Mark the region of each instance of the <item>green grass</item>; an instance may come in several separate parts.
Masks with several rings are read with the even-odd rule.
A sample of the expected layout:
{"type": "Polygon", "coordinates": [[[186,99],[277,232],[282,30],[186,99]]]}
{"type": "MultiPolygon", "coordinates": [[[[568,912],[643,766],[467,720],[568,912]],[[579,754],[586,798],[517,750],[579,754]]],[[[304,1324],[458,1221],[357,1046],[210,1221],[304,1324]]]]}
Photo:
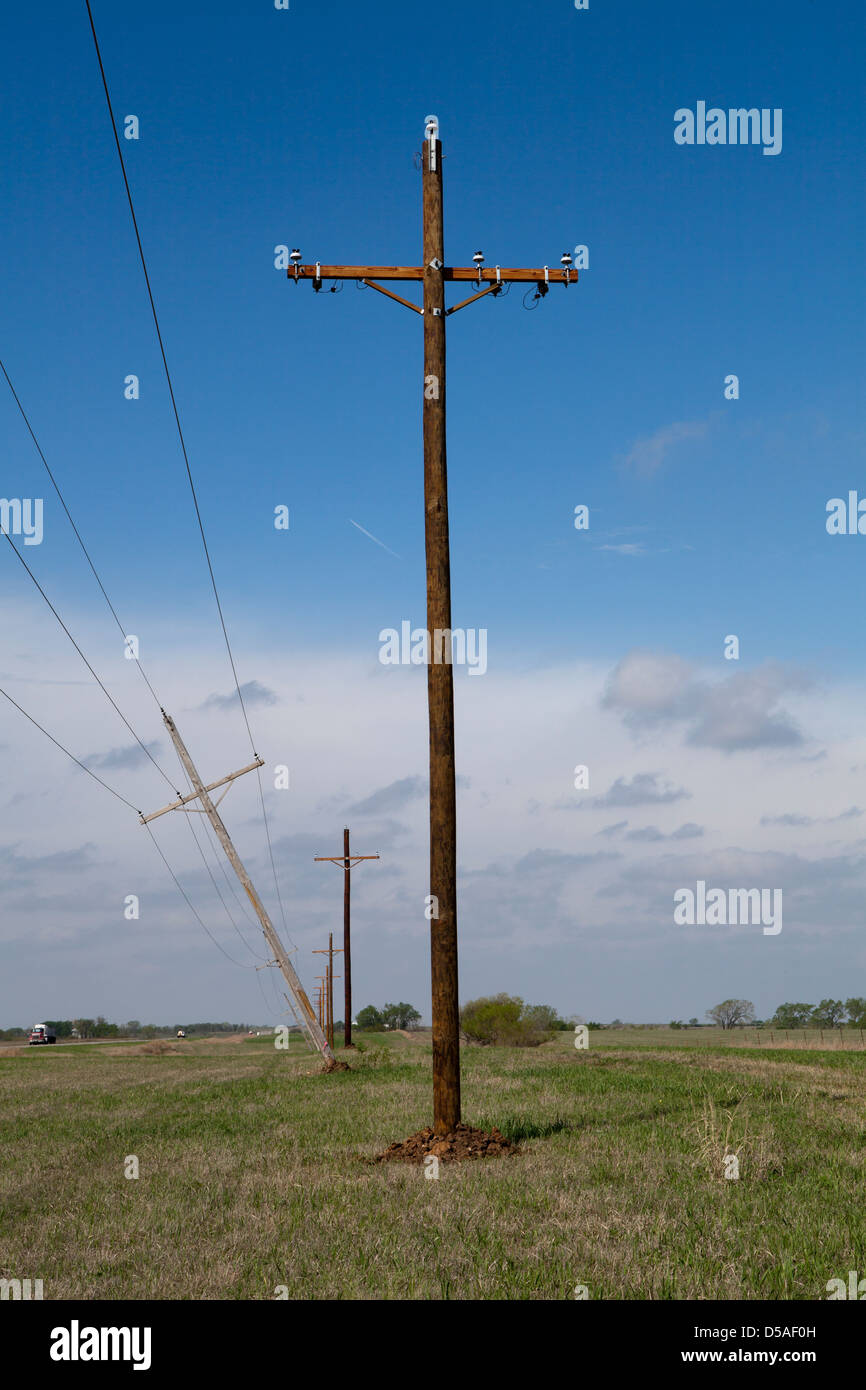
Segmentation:
{"type": "Polygon", "coordinates": [[[430,1047],[401,1037],[364,1035],[349,1072],[324,1076],[300,1042],[279,1053],[269,1039],[177,1042],[161,1057],[137,1049],[77,1046],[0,1052],[0,1278],[43,1278],[46,1298],[269,1299],[284,1285],[292,1299],[567,1299],[584,1283],[593,1299],[825,1299],[827,1279],[866,1269],[863,1194],[866,1183],[866,1053],[850,1050],[690,1046],[596,1046],[594,1033],[588,1051],[577,1052],[567,1034],[534,1051],[467,1047],[463,1053],[463,1119],[486,1128],[497,1126],[523,1146],[519,1156],[442,1166],[435,1182],[419,1167],[374,1164],[376,1153],[431,1121],[430,1047]],[[724,1179],[724,1152],[739,1157],[740,1180],[724,1179]],[[139,1179],[123,1176],[128,1154],[139,1158],[139,1179]]]}

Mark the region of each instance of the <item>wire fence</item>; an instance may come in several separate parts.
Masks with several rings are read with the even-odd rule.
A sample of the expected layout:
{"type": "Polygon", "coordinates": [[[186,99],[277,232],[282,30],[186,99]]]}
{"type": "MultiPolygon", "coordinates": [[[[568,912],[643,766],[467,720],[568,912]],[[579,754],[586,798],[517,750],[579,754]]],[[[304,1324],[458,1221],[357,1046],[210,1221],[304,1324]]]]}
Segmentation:
{"type": "Polygon", "coordinates": [[[680,1029],[648,1025],[631,1027],[594,1029],[590,1031],[590,1047],[621,1045],[648,1045],[734,1047],[819,1048],[845,1050],[866,1050],[866,1030],[854,1027],[793,1029],[738,1027],[727,1029],[704,1027],[684,1027],[680,1029]]]}

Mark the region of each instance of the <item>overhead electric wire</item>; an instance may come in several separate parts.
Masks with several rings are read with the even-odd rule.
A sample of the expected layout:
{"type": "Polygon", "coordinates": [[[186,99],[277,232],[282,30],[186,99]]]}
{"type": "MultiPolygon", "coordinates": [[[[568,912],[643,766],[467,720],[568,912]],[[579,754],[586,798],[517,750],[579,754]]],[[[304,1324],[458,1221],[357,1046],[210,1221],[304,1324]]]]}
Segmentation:
{"type": "MultiPolygon", "coordinates": [[[[90,3],[85,0],[100,73],[140,259],[181,448],[220,622],[241,711],[254,757],[258,756],[238,677],[234,658],[215,577],[188,454],[146,261],[112,103],[90,3]]],[[[259,775],[259,792],[271,866],[284,930],[288,937],[288,928],[274,860],[263,789],[259,775]]]]}
{"type": "MultiPolygon", "coordinates": [[[[62,493],[33,429],[29,418],[17,393],[3,361],[0,358],[0,367],[24,422],[84,555],[117,625],[126,642],[127,633],[117,613],[72,516],[62,493]]],[[[158,706],[162,709],[161,703],[138,658],[136,662],[146,684],[158,706]]]]}
{"type": "MultiPolygon", "coordinates": [[[[212,870],[198,837],[192,815],[198,814],[197,810],[189,811],[182,807],[181,814],[185,815],[198,850],[218,897],[231,924],[241,941],[247,948],[253,956],[260,960],[267,959],[254,951],[248,940],[242,934],[234,918],[212,870]]],[[[177,756],[191,793],[194,791],[187,772],[182,763],[178,752],[177,756]]],[[[215,856],[219,868],[221,868],[227,884],[231,889],[231,883],[218,855],[215,856]]],[[[203,822],[206,832],[206,838],[212,851],[214,847],[212,837],[207,834],[207,816],[203,822]]]]}
{"type": "Polygon", "coordinates": [[[73,754],[40,724],[16,701],[4,689],[0,688],[0,693],[31,723],[85,772],[114,796],[140,816],[141,812],[130,802],[95,773],[84,763],[73,754]]]}
{"type": "Polygon", "coordinates": [[[232,963],[240,968],[249,969],[256,969],[256,967],[245,963],[236,961],[222,946],[209,930],[188,896],[179,880],[170,865],[152,831],[149,823],[145,823],[145,827],[166,868],[174,881],[176,886],[199,923],[215,945],[232,963]]]}
{"type": "Polygon", "coordinates": [[[143,752],[173,791],[178,790],[160,766],[127,719],[87,658],[83,651],[35,576],[6,529],[0,525],[0,532],[8,541],[13,551],[54,616],[110,703],[143,752]]]}
{"type": "MultiPolygon", "coordinates": [[[[69,509],[55,476],[48,463],[27,413],[17,393],[3,361],[0,358],[0,367],[17,406],[71,526],[73,531],[115,622],[126,641],[126,629],[121,621],[69,509]]],[[[72,754],[40,725],[4,691],[0,690],[3,695],[42,732],[85,771],[114,795],[141,816],[141,812],[94,773],[83,763],[72,754]]],[[[191,821],[190,828],[199,853],[202,857],[208,872],[228,917],[240,938],[254,956],[256,955],[246,938],[240,933],[207,863],[191,821]]],[[[94,676],[99,681],[98,677],[67,629],[49,601],[13,543],[13,547],[36,585],[58,619],[94,676]]],[[[164,708],[139,659],[136,656],[136,663],[144,680],[160,711],[164,714],[164,708]]],[[[151,759],[170,786],[180,795],[179,791],[152,757],[151,759]]],[[[138,738],[116,705],[115,707],[134,736],[138,738]]],[[[231,888],[231,884],[223,866],[223,874],[231,888]]],[[[146,746],[137,739],[141,747],[147,752],[146,746]]],[[[187,776],[187,783],[189,790],[193,790],[187,776]]],[[[105,687],[99,682],[106,694],[105,687]]]]}
{"type": "Polygon", "coordinates": [[[112,104],[90,4],[90,0],[85,0],[110,119],[146,285],[180,443],[221,626],[244,721],[254,755],[258,757],[242,695],[212,564],[174,391],[135,211],[112,104]]]}

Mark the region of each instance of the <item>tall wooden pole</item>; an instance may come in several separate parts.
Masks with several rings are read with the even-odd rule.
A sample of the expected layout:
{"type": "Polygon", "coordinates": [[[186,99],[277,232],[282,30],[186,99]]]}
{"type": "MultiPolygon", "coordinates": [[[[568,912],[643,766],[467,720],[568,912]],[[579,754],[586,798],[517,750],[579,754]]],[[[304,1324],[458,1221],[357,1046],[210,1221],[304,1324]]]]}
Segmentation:
{"type": "Polygon", "coordinates": [[[329,933],[328,989],[328,1029],[327,1033],[329,1044],[333,1049],[334,1027],[334,1011],[333,1004],[334,1000],[333,985],[334,980],[333,967],[333,933],[329,933]]]}
{"type": "Polygon", "coordinates": [[[424,351],[423,432],[427,598],[430,833],[430,887],[435,915],[431,917],[432,1046],[435,1133],[450,1133],[460,1121],[460,1087],[456,891],[456,798],[453,689],[451,657],[451,609],[446,447],[446,383],[442,151],[437,125],[428,124],[422,160],[424,351]],[[438,648],[434,637],[437,632],[448,634],[438,648]]]}
{"type": "Polygon", "coordinates": [[[349,848],[350,840],[349,828],[344,828],[344,997],[344,1048],[352,1047],[351,1029],[352,1023],[350,929],[350,898],[351,868],[349,848]]]}
{"type": "Polygon", "coordinates": [[[352,1047],[351,1034],[352,1007],[351,998],[350,913],[350,886],[351,870],[363,860],[378,859],[379,855],[350,855],[350,833],[347,826],[344,830],[342,856],[316,856],[314,862],[330,862],[343,867],[344,875],[344,945],[343,950],[346,965],[345,976],[344,999],[345,1016],[344,1021],[344,1047],[352,1047]]]}
{"type": "Polygon", "coordinates": [[[565,251],[557,267],[484,267],[484,254],[475,252],[472,267],[444,266],[442,152],[437,117],[427,116],[422,158],[423,266],[304,263],[299,248],[287,253],[286,274],[296,285],[304,280],[320,293],[325,279],[354,280],[423,316],[424,349],[423,420],[427,586],[429,744],[430,771],[430,870],[433,1045],[434,1129],[439,1135],[453,1129],[460,1119],[459,1030],[456,897],[456,792],[451,654],[450,575],[446,463],[445,318],[489,296],[498,297],[510,283],[536,284],[535,302],[547,296],[551,284],[569,285],[579,279],[571,253],[565,251]],[[377,282],[423,282],[423,308],[377,282]],[[476,292],[445,309],[444,286],[448,283],[473,284],[476,292]]]}

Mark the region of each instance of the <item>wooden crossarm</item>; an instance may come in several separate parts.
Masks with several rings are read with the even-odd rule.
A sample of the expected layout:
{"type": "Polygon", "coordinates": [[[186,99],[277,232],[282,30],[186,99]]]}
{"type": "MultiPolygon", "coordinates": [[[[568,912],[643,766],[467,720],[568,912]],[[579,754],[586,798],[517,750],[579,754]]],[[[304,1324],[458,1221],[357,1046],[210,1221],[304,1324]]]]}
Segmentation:
{"type": "MultiPolygon", "coordinates": [[[[355,280],[373,279],[381,280],[423,281],[425,273],[424,267],[394,266],[318,265],[318,277],[322,279],[355,280]]],[[[447,282],[470,281],[497,282],[496,267],[485,267],[480,272],[473,267],[442,267],[441,278],[447,282]]],[[[518,282],[545,282],[545,268],[512,268],[500,267],[498,279],[501,283],[518,282]]],[[[574,268],[567,272],[561,268],[548,267],[547,278],[550,284],[578,282],[578,273],[574,268]]],[[[294,267],[287,268],[287,279],[311,279],[317,276],[317,265],[299,265],[296,276],[294,267]]]]}

